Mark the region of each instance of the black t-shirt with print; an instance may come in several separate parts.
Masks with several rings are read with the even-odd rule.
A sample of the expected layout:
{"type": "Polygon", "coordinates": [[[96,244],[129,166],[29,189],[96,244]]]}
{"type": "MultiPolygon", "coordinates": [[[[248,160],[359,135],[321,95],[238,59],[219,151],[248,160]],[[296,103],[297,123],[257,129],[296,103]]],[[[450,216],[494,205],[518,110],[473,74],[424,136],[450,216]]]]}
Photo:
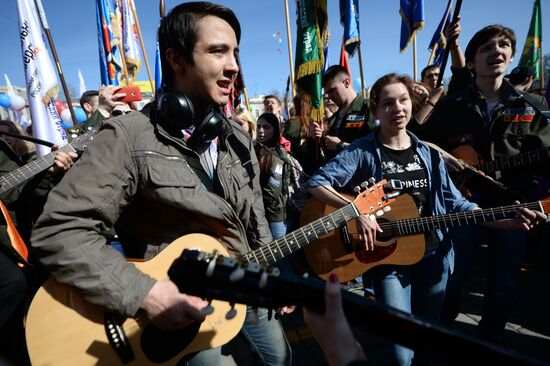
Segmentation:
{"type": "MultiPolygon", "coordinates": [[[[413,198],[419,211],[419,215],[423,217],[431,215],[427,170],[423,162],[416,151],[414,145],[404,150],[394,150],[381,144],[382,175],[386,180],[395,179],[401,181],[404,187],[413,198]]],[[[425,233],[427,252],[434,250],[437,246],[439,242],[432,230],[425,233]]]]}

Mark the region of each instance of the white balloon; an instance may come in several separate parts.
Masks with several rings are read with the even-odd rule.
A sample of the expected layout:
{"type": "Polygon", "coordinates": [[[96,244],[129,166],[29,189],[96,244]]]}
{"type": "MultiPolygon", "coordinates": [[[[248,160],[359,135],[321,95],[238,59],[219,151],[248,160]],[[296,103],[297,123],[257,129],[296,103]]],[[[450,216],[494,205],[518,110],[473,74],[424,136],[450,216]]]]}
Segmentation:
{"type": "Polygon", "coordinates": [[[16,95],[11,98],[11,106],[14,110],[18,111],[24,108],[25,108],[26,104],[25,99],[20,96],[16,95]]]}
{"type": "Polygon", "coordinates": [[[72,120],[70,109],[67,108],[67,109],[62,110],[61,115],[61,119],[66,123],[71,122],[72,120]]]}

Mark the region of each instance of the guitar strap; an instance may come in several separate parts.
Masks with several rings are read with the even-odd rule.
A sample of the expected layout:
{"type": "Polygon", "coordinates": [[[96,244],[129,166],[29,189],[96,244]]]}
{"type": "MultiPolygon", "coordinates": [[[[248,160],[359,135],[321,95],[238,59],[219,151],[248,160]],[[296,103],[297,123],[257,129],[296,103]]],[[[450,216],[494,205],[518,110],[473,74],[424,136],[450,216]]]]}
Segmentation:
{"type": "Polygon", "coordinates": [[[549,123],[550,123],[550,110],[545,106],[527,93],[521,93],[521,97],[536,110],[540,113],[545,117],[546,117],[549,123]]]}
{"type": "Polygon", "coordinates": [[[22,268],[27,265],[28,255],[28,249],[11,218],[10,214],[5,206],[1,200],[0,202],[0,209],[5,219],[7,226],[7,232],[12,248],[19,254],[18,266],[22,268]]]}

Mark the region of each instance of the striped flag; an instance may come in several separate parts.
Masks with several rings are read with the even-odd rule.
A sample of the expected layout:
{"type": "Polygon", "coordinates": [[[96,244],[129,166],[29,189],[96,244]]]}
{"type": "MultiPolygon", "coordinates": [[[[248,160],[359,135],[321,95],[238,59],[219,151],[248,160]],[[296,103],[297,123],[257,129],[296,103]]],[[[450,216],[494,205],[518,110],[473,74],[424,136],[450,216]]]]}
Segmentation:
{"type": "Polygon", "coordinates": [[[433,55],[433,63],[440,67],[443,60],[444,51],[446,47],[447,41],[445,36],[445,32],[447,25],[451,23],[452,0],[449,0],[444,14],[433,36],[428,48],[433,55]]]}
{"type": "Polygon", "coordinates": [[[404,52],[415,35],[417,31],[421,29],[424,25],[424,21],[423,0],[400,0],[400,14],[402,19],[400,43],[400,51],[404,52]]]}
{"type": "Polygon", "coordinates": [[[344,28],[344,42],[345,48],[350,57],[353,57],[360,43],[359,18],[359,13],[358,0],[340,0],[339,4],[340,12],[340,21],[344,28]]]}
{"type": "MultiPolygon", "coordinates": [[[[67,143],[67,137],[61,120],[54,103],[54,97],[58,95],[59,88],[54,68],[44,42],[44,38],[34,2],[30,0],[17,0],[17,5],[19,17],[19,30],[29,107],[31,112],[33,131],[35,137],[61,145],[67,143]]],[[[49,147],[37,145],[38,155],[45,155],[51,151],[49,147]]]]}
{"type": "MultiPolygon", "coordinates": [[[[116,22],[116,18],[109,0],[97,0],[96,7],[96,15],[98,31],[98,42],[101,82],[104,85],[119,85],[120,72],[122,68],[120,49],[120,41],[115,36],[113,32],[112,19],[116,22]]],[[[118,27],[115,23],[115,29],[118,27]]]]}

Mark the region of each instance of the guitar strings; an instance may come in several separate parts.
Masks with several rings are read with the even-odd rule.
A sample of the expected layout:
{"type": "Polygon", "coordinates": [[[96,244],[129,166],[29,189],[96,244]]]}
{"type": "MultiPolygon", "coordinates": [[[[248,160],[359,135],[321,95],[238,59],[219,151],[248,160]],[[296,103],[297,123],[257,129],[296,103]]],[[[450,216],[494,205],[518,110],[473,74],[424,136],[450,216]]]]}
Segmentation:
{"type": "MultiPolygon", "coordinates": [[[[443,226],[453,226],[453,219],[457,220],[472,219],[475,224],[476,218],[483,219],[488,216],[503,215],[507,215],[517,210],[517,208],[526,208],[539,211],[542,202],[538,201],[537,202],[533,202],[516,205],[491,208],[477,210],[466,212],[443,215],[424,217],[418,217],[380,223],[379,225],[381,229],[394,229],[405,226],[409,226],[430,224],[439,224],[443,226]],[[447,220],[451,219],[449,225],[447,225],[447,220]]],[[[498,220],[489,220],[493,222],[498,220]]]]}

